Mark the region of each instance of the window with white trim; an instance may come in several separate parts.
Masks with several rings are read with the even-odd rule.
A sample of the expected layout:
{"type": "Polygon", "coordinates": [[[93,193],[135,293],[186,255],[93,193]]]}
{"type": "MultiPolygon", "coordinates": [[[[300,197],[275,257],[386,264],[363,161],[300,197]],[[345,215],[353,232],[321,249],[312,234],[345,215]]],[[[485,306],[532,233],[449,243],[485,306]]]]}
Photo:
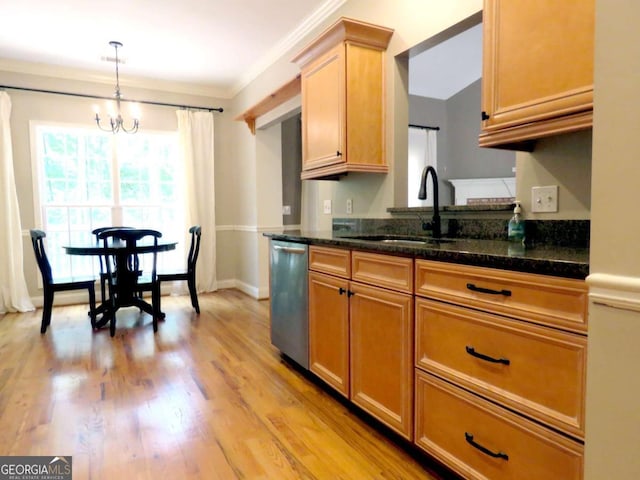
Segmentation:
{"type": "Polygon", "coordinates": [[[34,167],[36,222],[47,232],[47,252],[56,276],[96,275],[97,269],[97,258],[67,255],[62,247],[71,244],[85,244],[95,240],[90,231],[97,227],[125,225],[140,228],[149,228],[161,231],[164,237],[179,241],[176,251],[162,253],[158,258],[159,268],[184,268],[184,247],[182,237],[185,226],[184,215],[183,166],[178,154],[178,136],[176,132],[141,132],[131,135],[105,133],[93,128],[37,123],[31,125],[34,167]]]}

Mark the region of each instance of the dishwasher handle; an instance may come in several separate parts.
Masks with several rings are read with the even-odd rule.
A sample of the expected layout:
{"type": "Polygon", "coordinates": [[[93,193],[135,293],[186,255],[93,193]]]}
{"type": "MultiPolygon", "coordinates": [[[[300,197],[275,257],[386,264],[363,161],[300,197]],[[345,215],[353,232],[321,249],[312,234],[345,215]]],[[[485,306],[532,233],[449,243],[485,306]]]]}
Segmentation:
{"type": "Polygon", "coordinates": [[[275,245],[274,244],[273,249],[278,251],[282,251],[286,253],[295,254],[305,254],[306,250],[303,248],[284,247],[284,246],[275,245]]]}

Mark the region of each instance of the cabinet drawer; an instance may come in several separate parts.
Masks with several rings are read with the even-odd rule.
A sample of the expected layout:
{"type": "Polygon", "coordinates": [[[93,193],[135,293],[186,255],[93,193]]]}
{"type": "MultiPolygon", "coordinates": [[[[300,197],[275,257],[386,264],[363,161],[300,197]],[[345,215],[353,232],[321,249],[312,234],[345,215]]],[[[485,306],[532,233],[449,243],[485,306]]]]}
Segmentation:
{"type": "Polygon", "coordinates": [[[309,251],[309,269],[338,276],[349,279],[351,274],[350,250],[316,246],[310,246],[309,251]]]}
{"type": "Polygon", "coordinates": [[[416,365],[557,428],[580,438],[584,438],[584,400],[586,376],[587,337],[559,331],[439,302],[417,298],[416,303],[416,365]]]}
{"type": "Polygon", "coordinates": [[[409,258],[378,254],[369,253],[357,251],[353,251],[351,259],[352,261],[352,278],[353,280],[399,291],[406,293],[413,293],[413,259],[409,258]]]}
{"type": "Polygon", "coordinates": [[[417,370],[416,377],[416,428],[415,437],[417,445],[470,480],[530,480],[551,479],[578,480],[582,478],[584,449],[583,445],[531,422],[457,387],[417,370]]]}
{"type": "Polygon", "coordinates": [[[424,260],[416,260],[416,294],[529,321],[573,331],[587,333],[587,298],[588,290],[584,281],[543,275],[539,275],[424,260]]]}

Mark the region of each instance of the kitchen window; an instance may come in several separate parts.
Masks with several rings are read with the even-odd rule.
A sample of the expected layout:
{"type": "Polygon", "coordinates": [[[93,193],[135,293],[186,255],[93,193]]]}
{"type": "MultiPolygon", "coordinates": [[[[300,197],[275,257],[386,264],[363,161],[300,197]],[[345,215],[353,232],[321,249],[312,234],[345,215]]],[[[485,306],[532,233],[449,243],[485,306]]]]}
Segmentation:
{"type": "MultiPolygon", "coordinates": [[[[139,132],[134,135],[105,133],[93,128],[34,123],[31,128],[34,169],[36,223],[47,232],[47,249],[54,272],[60,276],[96,275],[98,259],[64,254],[63,245],[86,243],[94,241],[91,231],[99,226],[122,225],[160,230],[165,238],[180,238],[185,227],[184,212],[183,166],[178,153],[178,137],[176,132],[139,132]]],[[[159,267],[171,268],[183,268],[183,248],[158,256],[159,267]]]]}

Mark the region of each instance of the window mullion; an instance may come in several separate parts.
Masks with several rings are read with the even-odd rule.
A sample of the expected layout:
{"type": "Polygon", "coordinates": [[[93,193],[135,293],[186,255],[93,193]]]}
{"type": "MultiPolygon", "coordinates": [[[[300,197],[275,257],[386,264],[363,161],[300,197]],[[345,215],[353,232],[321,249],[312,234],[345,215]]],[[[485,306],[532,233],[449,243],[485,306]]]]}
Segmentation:
{"type": "Polygon", "coordinates": [[[113,198],[112,215],[112,219],[113,225],[123,225],[123,216],[121,200],[120,168],[117,136],[113,135],[110,143],[111,147],[112,161],[112,176],[113,180],[112,185],[113,198]]]}

